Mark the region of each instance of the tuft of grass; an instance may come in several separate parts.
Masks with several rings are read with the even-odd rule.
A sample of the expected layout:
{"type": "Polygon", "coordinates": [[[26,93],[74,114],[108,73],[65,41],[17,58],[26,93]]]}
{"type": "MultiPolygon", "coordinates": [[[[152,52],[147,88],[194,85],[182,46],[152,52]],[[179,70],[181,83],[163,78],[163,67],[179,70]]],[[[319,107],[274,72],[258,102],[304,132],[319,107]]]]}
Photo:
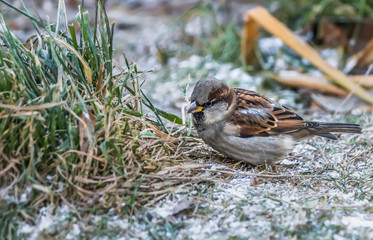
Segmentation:
{"type": "MultiPolygon", "coordinates": [[[[30,15],[28,10],[22,2],[24,9],[19,9],[4,0],[0,0],[1,3],[24,15],[32,22],[37,34],[23,44],[12,32],[2,12],[0,12],[0,110],[0,172],[1,192],[9,196],[5,208],[0,209],[3,224],[0,228],[0,238],[16,235],[17,219],[25,219],[24,210],[19,210],[20,196],[26,193],[23,206],[27,209],[31,206],[36,209],[47,204],[57,205],[62,202],[74,205],[83,212],[87,212],[114,207],[119,211],[134,213],[138,207],[159,195],[145,182],[162,182],[149,178],[143,179],[142,174],[150,174],[160,169],[163,165],[172,164],[179,156],[176,152],[177,146],[161,136],[159,132],[168,132],[164,119],[177,123],[182,123],[180,118],[156,108],[141,90],[139,79],[146,71],[140,71],[136,65],[125,58],[126,67],[115,66],[113,59],[113,34],[114,24],[109,23],[103,0],[97,1],[94,22],[89,13],[84,11],[84,2],[77,15],[75,24],[68,24],[64,1],[60,0],[58,6],[57,25],[48,24],[30,15]],[[158,132],[149,128],[149,124],[159,128],[158,132]],[[150,110],[156,118],[149,117],[146,113],[150,110]],[[117,202],[124,202],[124,207],[118,206],[117,202]],[[32,189],[27,194],[26,188],[32,189]]],[[[168,184],[158,183],[157,190],[167,188],[168,184]]]]}

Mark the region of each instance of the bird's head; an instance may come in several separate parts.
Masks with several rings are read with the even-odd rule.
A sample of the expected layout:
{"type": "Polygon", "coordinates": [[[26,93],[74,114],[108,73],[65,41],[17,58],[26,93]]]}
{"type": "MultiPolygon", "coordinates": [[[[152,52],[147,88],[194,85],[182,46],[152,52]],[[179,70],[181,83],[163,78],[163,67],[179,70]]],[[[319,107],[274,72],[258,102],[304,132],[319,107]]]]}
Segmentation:
{"type": "Polygon", "coordinates": [[[191,96],[191,104],[189,108],[188,113],[192,113],[194,120],[195,124],[212,123],[220,121],[227,118],[230,114],[234,107],[235,101],[235,93],[224,83],[214,78],[205,78],[199,81],[198,81],[195,87],[191,96]]]}

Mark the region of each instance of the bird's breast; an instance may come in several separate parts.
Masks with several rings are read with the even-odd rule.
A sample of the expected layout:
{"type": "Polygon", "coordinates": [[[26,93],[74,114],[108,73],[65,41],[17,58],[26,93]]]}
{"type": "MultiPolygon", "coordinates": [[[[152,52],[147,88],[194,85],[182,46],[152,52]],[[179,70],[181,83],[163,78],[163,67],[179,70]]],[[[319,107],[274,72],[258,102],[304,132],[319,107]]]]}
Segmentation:
{"type": "Polygon", "coordinates": [[[262,137],[257,137],[243,138],[236,136],[230,136],[222,131],[215,131],[211,129],[205,129],[203,132],[199,133],[204,142],[219,152],[226,156],[238,161],[243,161],[253,165],[272,164],[282,159],[286,153],[292,150],[294,142],[292,138],[288,136],[262,137]]]}

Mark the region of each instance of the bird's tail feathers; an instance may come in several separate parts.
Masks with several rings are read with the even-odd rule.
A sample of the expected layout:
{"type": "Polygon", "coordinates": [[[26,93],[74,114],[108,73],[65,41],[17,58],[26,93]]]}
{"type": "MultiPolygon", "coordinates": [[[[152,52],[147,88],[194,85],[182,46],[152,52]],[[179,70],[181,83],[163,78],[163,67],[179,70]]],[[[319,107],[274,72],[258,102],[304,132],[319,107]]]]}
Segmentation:
{"type": "Polygon", "coordinates": [[[356,124],[338,123],[334,123],[314,122],[306,122],[307,124],[307,130],[312,134],[331,139],[335,140],[339,139],[332,133],[356,133],[358,134],[362,133],[362,129],[361,129],[360,125],[356,124]]]}

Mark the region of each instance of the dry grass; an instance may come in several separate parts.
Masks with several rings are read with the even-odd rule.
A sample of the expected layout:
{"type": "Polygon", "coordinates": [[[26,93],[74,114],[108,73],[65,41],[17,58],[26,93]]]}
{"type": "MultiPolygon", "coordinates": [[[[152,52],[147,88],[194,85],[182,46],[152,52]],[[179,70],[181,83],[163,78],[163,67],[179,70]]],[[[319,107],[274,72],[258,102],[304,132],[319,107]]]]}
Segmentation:
{"type": "Polygon", "coordinates": [[[167,181],[153,175],[163,167],[172,165],[186,158],[181,154],[183,145],[179,138],[186,131],[179,131],[172,137],[163,120],[180,123],[181,119],[154,107],[150,101],[142,92],[140,84],[142,73],[134,63],[128,63],[122,68],[113,64],[112,54],[113,26],[109,24],[102,0],[96,3],[95,27],[90,26],[89,14],[82,11],[78,14],[75,27],[63,22],[66,17],[64,2],[60,1],[57,22],[62,24],[49,25],[29,15],[26,10],[17,9],[4,1],[0,1],[29,18],[33,23],[38,35],[31,37],[26,44],[21,43],[9,28],[4,17],[0,15],[1,32],[0,36],[2,47],[0,51],[0,157],[1,205],[6,207],[1,209],[1,236],[10,236],[15,234],[17,223],[14,218],[34,222],[32,210],[50,204],[57,205],[64,203],[84,211],[103,210],[116,206],[118,202],[126,202],[126,208],[122,210],[133,215],[135,209],[155,199],[159,199],[178,185],[182,185],[186,180],[181,178],[167,181]],[[154,117],[149,117],[144,111],[150,111],[154,117]],[[26,200],[20,198],[27,193],[26,200]]]}

